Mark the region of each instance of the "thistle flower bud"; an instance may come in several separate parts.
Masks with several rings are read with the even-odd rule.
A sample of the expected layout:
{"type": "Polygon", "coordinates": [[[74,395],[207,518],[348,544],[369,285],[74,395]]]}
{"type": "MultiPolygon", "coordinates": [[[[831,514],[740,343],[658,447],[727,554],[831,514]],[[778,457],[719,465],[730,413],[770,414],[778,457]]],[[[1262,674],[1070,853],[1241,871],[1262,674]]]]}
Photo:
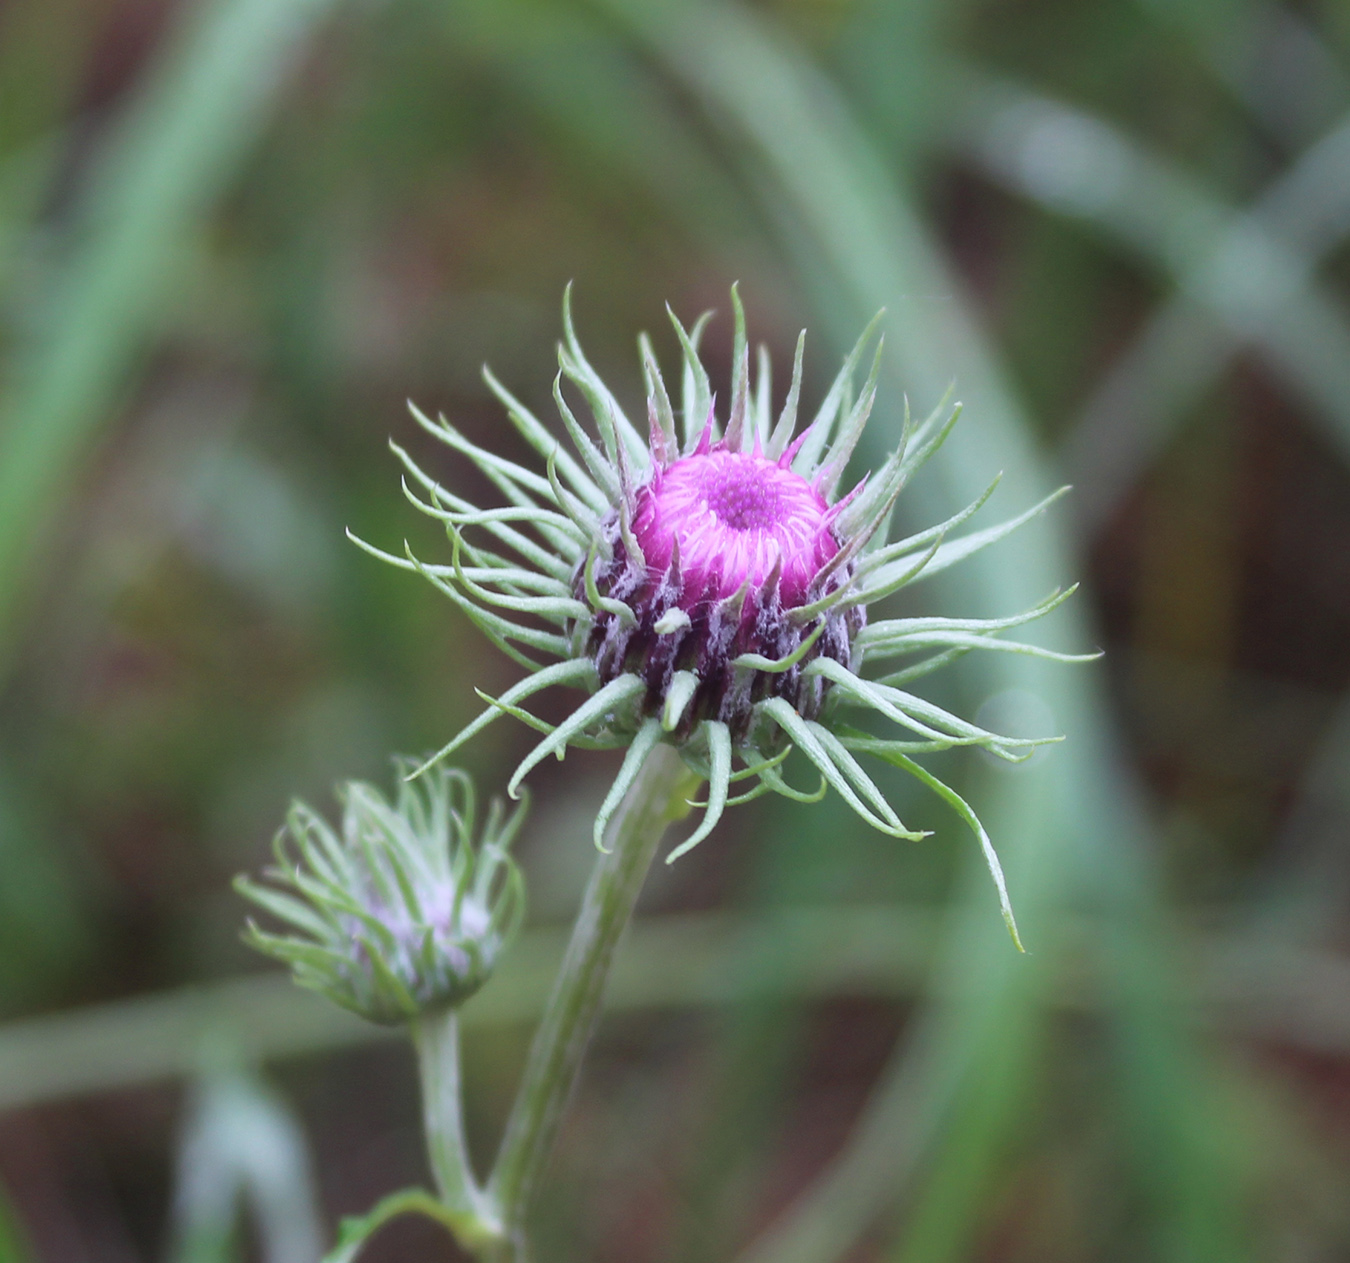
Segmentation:
{"type": "Polygon", "coordinates": [[[668,861],[705,839],[727,807],[771,791],[799,801],[817,801],[831,787],[871,826],[894,837],[915,838],[855,756],[865,753],[906,771],[946,800],[977,835],[1015,941],[1016,933],[1001,870],[991,842],[970,806],[912,756],[959,746],[979,746],[1002,759],[1021,760],[1042,741],[1004,737],[910,692],[910,684],[972,651],[1017,652],[1070,661],[1084,658],[1002,638],[1002,633],[1050,612],[1074,590],[1056,591],[1029,611],[992,619],[933,617],[869,619],[869,610],[906,586],[997,542],[1047,507],[1064,489],[1000,525],[955,535],[989,498],[997,482],[945,522],[890,541],[891,511],[910,477],[941,446],[960,412],[941,403],[922,424],[912,425],[906,408],[898,447],[874,472],[841,495],[841,483],[873,407],[879,379],[880,339],[861,390],[854,381],[882,315],[863,331],[812,420],[797,432],[805,333],[798,340],[789,391],[777,420],[772,416],[769,356],[761,347],[753,388],[744,314],[734,286],[733,380],[725,422],[720,422],[698,346],[706,315],[688,330],[671,314],[683,357],[678,415],[645,334],[639,341],[647,394],[646,430],[631,421],[584,355],[573,327],[568,291],[553,394],[572,452],[485,369],[485,379],[545,468],[542,474],[471,442],[447,421],[413,414],[426,431],[474,463],[507,503],[485,510],[449,490],[394,446],[409,475],[404,489],[417,508],[446,525],[451,564],[430,564],[355,541],[381,559],[424,575],[529,674],[485,709],[425,766],[430,767],[505,713],[545,734],[511,776],[509,794],[549,754],[562,758],[568,748],[628,748],[621,769],[594,822],[596,843],[654,745],[669,742],[709,785],[704,818],[668,861]],[[557,684],[582,689],[589,695],[556,727],[523,709],[528,698],[557,684]],[[796,748],[821,776],[815,792],[792,787],[782,767],[796,748]],[[578,422],[562,390],[564,377],[584,398],[594,419],[594,439],[578,422]],[[898,727],[899,735],[875,737],[851,721],[858,710],[898,727]],[[753,787],[733,797],[738,781],[753,787]]]}
{"type": "Polygon", "coordinates": [[[267,886],[240,875],[235,889],[300,934],[277,934],[261,930],[250,919],[244,937],[252,947],[290,966],[297,982],[374,1022],[394,1025],[440,1007],[460,1005],[482,986],[524,917],[524,891],[520,871],[508,852],[527,808],[523,802],[508,818],[500,801],[491,804],[480,841],[475,847],[475,796],[471,778],[459,769],[439,768],[411,783],[406,778],[417,764],[399,759],[399,788],[392,806],[371,784],[351,781],[338,790],[344,809],[339,832],[303,803],[296,801],[274,843],[275,865],[266,870],[267,886]]]}

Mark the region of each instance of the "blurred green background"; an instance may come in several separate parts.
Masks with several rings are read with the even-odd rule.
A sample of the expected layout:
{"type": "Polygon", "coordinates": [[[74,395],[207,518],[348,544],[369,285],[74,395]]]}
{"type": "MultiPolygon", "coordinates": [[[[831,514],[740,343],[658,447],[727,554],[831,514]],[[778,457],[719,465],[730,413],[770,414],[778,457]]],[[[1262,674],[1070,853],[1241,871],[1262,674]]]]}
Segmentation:
{"type": "MultiPolygon", "coordinates": [[[[232,873],[257,866],[292,794],[329,809],[336,779],[390,780],[389,755],[437,747],[517,672],[431,589],[358,553],[342,532],[436,556],[438,539],[400,496],[390,435],[453,485],[479,491],[466,464],[422,442],[403,409],[408,397],[503,451],[520,446],[478,377],[481,363],[547,416],[562,285],[574,278],[582,342],[622,399],[640,407],[639,329],[673,362],[664,302],[686,319],[719,307],[705,344],[724,393],[731,366],[727,287],[736,278],[784,389],[794,336],[806,324],[812,402],[867,316],[888,307],[887,373],[863,465],[896,440],[905,393],[923,414],[954,379],[967,410],[955,437],[901,504],[922,525],[1006,473],[991,514],[1010,515],[1065,480],[1076,492],[1025,534],[905,596],[905,610],[1008,614],[1077,577],[1085,591],[1040,634],[1061,648],[1105,647],[1102,664],[1071,669],[998,654],[933,686],[964,713],[1069,739],[1013,772],[953,753],[941,765],[978,803],[1005,861],[1029,956],[1015,956],[965,826],[898,776],[887,790],[934,837],[916,846],[869,834],[835,803],[741,807],[692,856],[654,876],[536,1219],[539,1259],[697,1262],[1350,1260],[1350,207],[1350,9],[1340,0],[592,0],[5,0],[0,16],[0,1260],[312,1260],[338,1217],[423,1174],[412,1059],[402,1046],[301,996],[241,947],[232,873]]],[[[532,926],[497,980],[466,1010],[471,1128],[488,1157],[591,855],[588,826],[615,763],[576,753],[534,776],[536,809],[523,841],[532,926]]],[[[531,734],[500,723],[464,755],[486,791],[501,785],[531,734]]],[[[435,1228],[401,1222],[376,1239],[370,1260],[457,1258],[435,1228]]]]}

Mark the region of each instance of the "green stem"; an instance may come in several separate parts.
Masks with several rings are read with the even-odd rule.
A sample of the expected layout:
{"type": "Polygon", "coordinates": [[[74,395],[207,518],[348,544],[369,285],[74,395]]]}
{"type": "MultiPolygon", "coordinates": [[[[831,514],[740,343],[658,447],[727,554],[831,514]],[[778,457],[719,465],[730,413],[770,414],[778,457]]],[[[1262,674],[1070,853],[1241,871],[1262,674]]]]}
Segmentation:
{"type": "Polygon", "coordinates": [[[441,1203],[462,1227],[455,1230],[465,1244],[474,1239],[485,1241],[500,1235],[499,1221],[489,1198],[475,1181],[463,1128],[458,1020],[456,1010],[449,1008],[421,1016],[413,1025],[411,1031],[418,1059],[423,1101],[423,1116],[429,1161],[441,1203]]]}
{"type": "Polygon", "coordinates": [[[507,1126],[489,1190],[507,1240],[493,1257],[495,1263],[517,1263],[524,1258],[523,1221],[531,1191],[550,1153],[601,1006],[604,987],[616,946],[628,922],[660,841],[670,823],[684,816],[697,780],[669,745],[655,746],[609,827],[606,842],[610,849],[598,857],[555,986],[532,1044],[522,1081],[507,1126]]]}

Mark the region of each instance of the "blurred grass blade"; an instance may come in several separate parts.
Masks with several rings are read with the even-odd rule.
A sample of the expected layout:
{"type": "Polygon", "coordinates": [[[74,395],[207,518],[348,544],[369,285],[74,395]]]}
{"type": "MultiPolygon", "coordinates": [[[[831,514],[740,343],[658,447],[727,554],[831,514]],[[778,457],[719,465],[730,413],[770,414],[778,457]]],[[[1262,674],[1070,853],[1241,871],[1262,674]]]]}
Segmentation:
{"type": "MultiPolygon", "coordinates": [[[[1165,444],[1185,413],[1228,367],[1242,346],[1242,339],[1196,301],[1184,282],[1179,292],[1158,307],[1118,357],[1081,412],[1066,441],[1066,471],[1083,494],[1077,508],[1088,533],[1109,518],[1121,498],[1165,444]]],[[[1334,250],[1350,230],[1350,119],[1348,115],[1259,196],[1248,213],[1236,216],[1226,231],[1239,242],[1253,231],[1271,233],[1301,250],[1307,268],[1334,250]]]]}
{"type": "MultiPolygon", "coordinates": [[[[739,1004],[750,996],[899,998],[971,986],[963,968],[932,969],[943,919],[937,912],[885,903],[873,905],[793,906],[762,917],[719,912],[671,915],[637,920],[616,965],[609,1008],[617,1012],[739,1004]]],[[[265,973],[0,1024],[0,1113],[49,1101],[191,1076],[199,1070],[202,1040],[225,1031],[244,1058],[264,1062],[397,1037],[397,1031],[364,1022],[297,987],[285,973],[265,973]]],[[[1235,937],[1196,935],[1185,942],[1206,1020],[1238,1033],[1280,1038],[1294,1046],[1339,1056],[1350,1050],[1350,964],[1343,956],[1235,937]]],[[[478,996],[462,1015],[468,1030],[529,1022],[538,1016],[567,936],[561,927],[524,932],[491,988],[478,996]]],[[[1103,1003],[1102,977],[1096,970],[1078,972],[1040,998],[1057,1009],[1097,1011],[1103,1003]]],[[[1057,943],[1079,961],[1102,933],[1097,921],[1058,921],[1057,943]]],[[[988,907],[982,905],[969,914],[989,930],[988,907]]],[[[971,871],[972,886],[982,881],[982,871],[971,871]]],[[[992,931],[1003,933],[996,914],[992,931]]]]}
{"type": "Polygon", "coordinates": [[[444,11],[452,40],[491,60],[494,70],[547,121],[548,129],[566,130],[570,143],[619,170],[632,173],[648,184],[658,203],[696,239],[717,250],[726,241],[752,236],[756,228],[753,212],[739,195],[734,178],[719,164],[633,50],[608,35],[601,18],[580,5],[521,3],[517,0],[445,0],[444,11]],[[577,56],[584,57],[585,73],[577,73],[577,56]]]}
{"type": "Polygon", "coordinates": [[[1237,4],[1215,4],[1195,0],[1136,0],[1160,25],[1185,35],[1209,70],[1239,98],[1270,135],[1289,146],[1297,146],[1331,120],[1328,111],[1350,104],[1350,78],[1338,60],[1336,51],[1321,40],[1310,16],[1269,0],[1237,4]]]}
{"type": "Polygon", "coordinates": [[[1101,119],[1012,83],[969,69],[960,72],[962,106],[949,117],[949,142],[991,178],[1051,211],[1084,221],[1149,261],[1177,285],[1182,299],[1146,333],[1146,349],[1125,362],[1128,381],[1144,387],[1131,416],[1123,416],[1118,381],[1089,411],[1073,442],[1072,472],[1085,488],[1084,511],[1099,521],[1102,500],[1110,504],[1158,447],[1176,407],[1193,400],[1213,369],[1219,343],[1196,324],[1195,312],[1204,312],[1233,343],[1254,345],[1286,385],[1325,424],[1333,444],[1350,460],[1350,321],[1341,304],[1313,276],[1315,260],[1298,239],[1305,235],[1313,252],[1345,229],[1347,145],[1338,134],[1316,155],[1316,179],[1304,173],[1267,208],[1246,216],[1233,210],[1186,173],[1101,119]],[[1134,459],[1122,459],[1125,436],[1143,425],[1153,432],[1134,439],[1134,459]],[[1188,338],[1200,334],[1193,358],[1188,338]]]}
{"type": "MultiPolygon", "coordinates": [[[[937,464],[949,513],[966,490],[1002,467],[1005,487],[1018,501],[1042,497],[1053,486],[982,336],[959,297],[963,289],[833,89],[784,38],[738,5],[609,2],[608,7],[699,101],[758,180],[766,210],[780,221],[834,331],[882,305],[892,313],[891,391],[935,400],[955,371],[972,423],[959,428],[937,464]]],[[[1003,686],[1029,687],[1048,701],[1059,725],[1073,736],[1044,780],[1048,803],[1035,812],[1002,811],[996,786],[991,813],[1005,823],[1000,840],[1016,899],[1041,917],[1068,895],[1071,873],[1114,917],[1103,946],[1119,981],[1114,1019],[1130,1112],[1144,1120],[1147,1139],[1135,1149],[1135,1178],[1154,1204],[1158,1257],[1187,1260],[1242,1257],[1224,1181],[1193,1142],[1196,1117],[1168,1112],[1181,1083],[1198,1104],[1206,1100],[1194,1052],[1177,1031],[1164,980],[1171,976],[1162,939],[1144,940],[1137,927],[1156,898],[1133,793],[1112,765],[1105,713],[1090,670],[1048,673],[1021,659],[991,664],[1003,686]],[[1178,1154],[1165,1197],[1155,1197],[1158,1146],[1178,1154]],[[1146,1061],[1135,1055],[1140,1042],[1160,1055],[1146,1061]]],[[[1011,1097],[1024,1092],[1036,1021],[1007,1021],[1000,1040],[987,1039],[1007,994],[1034,996],[1038,957],[1016,962],[987,942],[973,963],[969,944],[955,937],[949,950],[977,968],[982,988],[959,999],[934,1066],[941,1068],[980,1053],[966,1086],[987,1072],[1001,1076],[1011,1097]]],[[[1023,535],[1009,551],[952,577],[969,602],[1014,608],[1069,573],[1071,552],[1048,521],[1023,535]]],[[[822,1196],[806,1196],[773,1230],[783,1254],[752,1254],[760,1260],[799,1258],[790,1245],[797,1227],[809,1222],[849,1223],[825,1258],[841,1255],[896,1198],[901,1170],[874,1174],[872,1197],[857,1197],[848,1183],[824,1181],[822,1196]]],[[[989,1171],[986,1155],[1006,1149],[1015,1110],[989,1116],[978,1136],[963,1135],[961,1160],[989,1171]]],[[[968,1183],[961,1198],[942,1209],[971,1232],[984,1190],[968,1183]]],[[[1068,610],[1058,626],[1077,644],[1090,642],[1079,611],[1068,610]]],[[[913,1101],[927,1103],[942,1085],[918,1075],[913,1101]]],[[[847,1163],[870,1124],[866,1115],[839,1161],[847,1163]]],[[[938,1166],[954,1154],[935,1133],[938,1166]]],[[[878,425],[873,444],[896,440],[878,425]]]]}
{"type": "Polygon", "coordinates": [[[1336,928],[1350,900],[1350,865],[1345,843],[1350,823],[1350,693],[1344,693],[1310,761],[1272,854],[1294,858],[1272,871],[1262,884],[1263,895],[1254,919],[1254,932],[1269,935],[1281,941],[1310,945],[1320,941],[1335,941],[1336,928]]]}
{"type": "Polygon", "coordinates": [[[238,1072],[212,1072],[198,1088],[178,1154],[173,1213],[172,1263],[226,1263],[241,1256],[237,1220],[245,1204],[256,1221],[256,1235],[264,1263],[317,1263],[322,1249],[315,1187],[305,1140],[294,1118],[279,1098],[255,1080],[238,1072]]]}
{"type": "Polygon", "coordinates": [[[7,672],[22,603],[61,504],[61,486],[75,470],[127,382],[130,369],[157,329],[157,321],[204,214],[224,190],[265,124],[288,71],[330,0],[208,0],[186,6],[158,61],[108,138],[84,182],[54,296],[28,342],[11,347],[0,404],[0,677],[7,672]]]}

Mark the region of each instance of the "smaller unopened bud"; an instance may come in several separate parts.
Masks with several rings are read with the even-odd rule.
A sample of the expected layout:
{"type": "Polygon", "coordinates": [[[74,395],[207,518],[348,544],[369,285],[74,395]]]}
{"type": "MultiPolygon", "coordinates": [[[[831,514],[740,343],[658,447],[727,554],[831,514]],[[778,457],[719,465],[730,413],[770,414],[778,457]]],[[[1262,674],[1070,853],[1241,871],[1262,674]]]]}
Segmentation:
{"type": "Polygon", "coordinates": [[[392,805],[370,784],[351,781],[338,790],[344,809],[339,833],[304,803],[295,803],[274,843],[275,865],[266,870],[267,885],[240,875],[235,889],[298,933],[271,934],[249,921],[244,937],[252,947],[290,966],[296,981],[372,1021],[396,1025],[430,1010],[460,1005],[482,986],[523,919],[524,881],[508,850],[524,818],[524,802],[508,818],[500,801],[491,803],[480,839],[475,846],[475,796],[471,778],[459,769],[430,769],[412,782],[404,778],[417,764],[399,761],[399,790],[392,805]]]}

